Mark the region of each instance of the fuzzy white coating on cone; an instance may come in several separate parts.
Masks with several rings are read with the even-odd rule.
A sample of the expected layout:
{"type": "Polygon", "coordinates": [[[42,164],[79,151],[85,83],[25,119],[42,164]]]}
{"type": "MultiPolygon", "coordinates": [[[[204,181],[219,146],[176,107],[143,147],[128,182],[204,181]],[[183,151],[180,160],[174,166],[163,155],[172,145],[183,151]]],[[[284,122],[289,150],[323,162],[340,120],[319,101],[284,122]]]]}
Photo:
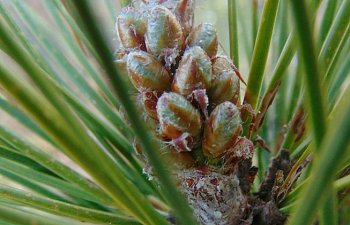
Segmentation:
{"type": "Polygon", "coordinates": [[[244,206],[246,205],[246,199],[241,190],[239,184],[239,180],[235,174],[225,175],[212,171],[204,171],[193,169],[188,169],[183,171],[179,174],[180,186],[182,192],[186,195],[189,202],[193,209],[195,217],[203,224],[208,225],[210,224],[215,225],[226,225],[228,224],[233,225],[238,224],[243,213],[244,206]]]}

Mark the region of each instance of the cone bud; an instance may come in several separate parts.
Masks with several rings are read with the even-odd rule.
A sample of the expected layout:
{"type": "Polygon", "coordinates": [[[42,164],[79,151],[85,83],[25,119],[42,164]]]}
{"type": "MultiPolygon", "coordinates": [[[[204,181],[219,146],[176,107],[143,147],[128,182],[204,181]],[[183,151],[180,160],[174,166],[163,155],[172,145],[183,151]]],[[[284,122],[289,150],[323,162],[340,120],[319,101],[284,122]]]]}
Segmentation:
{"type": "Polygon", "coordinates": [[[194,18],[194,0],[149,0],[147,4],[144,4],[141,6],[151,8],[156,6],[159,5],[163,6],[170,10],[177,18],[183,30],[184,34],[188,34],[191,30],[193,26],[194,18]]]}
{"type": "Polygon", "coordinates": [[[172,86],[172,90],[177,93],[182,94],[180,95],[186,96],[190,95],[194,90],[199,89],[205,89],[209,88],[212,78],[212,70],[210,58],[206,54],[202,48],[196,46],[186,50],[183,57],[180,62],[178,69],[175,74],[172,86]]]}
{"type": "Polygon", "coordinates": [[[165,61],[167,67],[169,67],[176,62],[175,61],[183,47],[184,43],[184,37],[181,26],[176,17],[170,10],[165,7],[161,6],[156,6],[151,9],[149,17],[148,22],[146,37],[146,44],[148,52],[149,52],[160,58],[160,59],[165,61]]]}
{"type": "Polygon", "coordinates": [[[236,104],[238,102],[239,98],[240,85],[239,84],[239,78],[236,74],[233,68],[233,64],[229,58],[222,56],[217,56],[213,61],[213,79],[211,87],[209,91],[209,95],[210,101],[214,106],[226,101],[230,101],[236,104]]]}
{"type": "Polygon", "coordinates": [[[171,77],[168,72],[161,64],[157,59],[150,54],[142,51],[136,51],[129,53],[127,60],[127,67],[129,76],[131,81],[137,90],[142,91],[152,90],[161,91],[168,90],[171,85],[171,77]]]}
{"type": "Polygon", "coordinates": [[[212,158],[216,158],[222,156],[225,150],[232,146],[236,141],[241,131],[241,122],[239,109],[232,103],[227,101],[217,106],[212,112],[204,129],[204,136],[202,148],[205,155],[212,158]]]}
{"type": "Polygon", "coordinates": [[[200,113],[197,109],[192,106],[190,102],[180,95],[172,92],[168,93],[164,93],[159,99],[157,105],[157,111],[158,117],[160,124],[160,132],[170,139],[175,140],[183,138],[187,140],[192,137],[196,137],[200,134],[201,128],[201,118],[200,113]]]}
{"type": "Polygon", "coordinates": [[[188,47],[197,46],[201,47],[207,54],[210,58],[212,58],[216,56],[218,48],[218,41],[217,34],[212,24],[208,23],[201,23],[191,31],[188,37],[186,42],[188,47]]]}
{"type": "Polygon", "coordinates": [[[175,9],[173,11],[174,13],[178,19],[183,29],[184,34],[186,35],[190,34],[189,33],[192,29],[194,21],[194,0],[172,0],[176,2],[177,2],[175,9]]]}
{"type": "Polygon", "coordinates": [[[116,28],[120,42],[124,48],[135,48],[145,50],[145,43],[144,36],[147,29],[147,25],[146,20],[139,11],[131,7],[125,7],[122,11],[118,17],[117,16],[116,28]]]}

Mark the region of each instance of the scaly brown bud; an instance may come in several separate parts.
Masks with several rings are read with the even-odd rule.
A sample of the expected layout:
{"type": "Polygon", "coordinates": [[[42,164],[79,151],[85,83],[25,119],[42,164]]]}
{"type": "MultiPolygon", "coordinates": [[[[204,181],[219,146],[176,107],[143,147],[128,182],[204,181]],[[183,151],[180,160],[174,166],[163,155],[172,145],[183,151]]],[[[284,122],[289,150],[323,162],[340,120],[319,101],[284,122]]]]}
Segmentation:
{"type": "Polygon", "coordinates": [[[137,48],[145,50],[145,43],[144,36],[147,29],[147,25],[146,20],[139,11],[131,7],[128,7],[123,9],[119,16],[117,18],[116,27],[118,35],[120,42],[124,48],[137,48]]]}
{"type": "Polygon", "coordinates": [[[174,63],[180,52],[183,48],[184,41],[184,37],[181,26],[178,21],[176,17],[170,10],[165,7],[161,6],[155,6],[151,11],[149,16],[146,37],[146,44],[148,52],[149,52],[160,58],[161,60],[165,60],[166,67],[170,67],[174,63]]]}
{"type": "Polygon", "coordinates": [[[127,67],[129,76],[134,86],[140,91],[147,91],[152,90],[161,91],[168,90],[171,85],[171,77],[168,72],[155,57],[148,53],[141,51],[135,51],[130,53],[129,53],[127,61],[127,67]]]}
{"type": "Polygon", "coordinates": [[[230,101],[236,104],[239,100],[240,83],[239,78],[236,74],[233,67],[231,60],[224,56],[217,56],[213,61],[213,81],[210,89],[209,90],[209,95],[210,103],[215,106],[225,101],[230,101]]]}
{"type": "Polygon", "coordinates": [[[181,60],[177,71],[174,77],[172,88],[173,91],[182,95],[187,96],[191,94],[194,90],[199,89],[205,89],[209,88],[212,78],[212,70],[210,58],[206,54],[202,48],[196,46],[186,50],[184,55],[181,60]]]}
{"type": "Polygon", "coordinates": [[[239,109],[232,103],[227,101],[222,103],[215,108],[211,114],[206,125],[204,129],[203,149],[203,153],[207,156],[213,158],[221,157],[225,150],[232,146],[236,141],[241,131],[241,122],[239,109]]]}
{"type": "Polygon", "coordinates": [[[172,93],[164,93],[159,99],[157,105],[157,111],[158,117],[160,124],[160,132],[168,138],[174,140],[170,143],[172,143],[177,147],[179,151],[190,151],[191,146],[188,146],[195,142],[194,139],[200,134],[201,128],[201,117],[199,111],[191,105],[191,103],[182,96],[178,94],[170,92],[172,93]]]}
{"type": "Polygon", "coordinates": [[[200,46],[207,54],[210,58],[212,58],[216,56],[218,48],[218,41],[217,34],[212,24],[208,23],[201,23],[191,31],[186,41],[188,47],[196,46],[200,46]]]}

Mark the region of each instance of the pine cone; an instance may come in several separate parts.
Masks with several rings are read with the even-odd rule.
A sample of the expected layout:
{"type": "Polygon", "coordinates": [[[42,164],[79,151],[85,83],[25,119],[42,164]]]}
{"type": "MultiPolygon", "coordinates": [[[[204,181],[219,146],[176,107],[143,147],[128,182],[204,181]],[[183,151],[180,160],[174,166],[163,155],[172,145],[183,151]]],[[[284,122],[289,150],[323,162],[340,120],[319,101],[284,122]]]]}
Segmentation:
{"type": "MultiPolygon", "coordinates": [[[[194,9],[194,2],[190,0],[150,0],[143,2],[141,7],[137,8],[128,7],[123,9],[117,20],[116,26],[120,42],[122,46],[118,52],[117,59],[118,65],[126,70],[132,84],[137,90],[139,94],[137,101],[144,114],[150,129],[163,153],[166,162],[172,165],[171,171],[177,181],[179,187],[187,197],[194,211],[195,215],[202,224],[238,224],[243,215],[247,202],[247,198],[241,190],[237,172],[241,162],[251,160],[254,148],[251,141],[241,136],[242,130],[240,114],[239,96],[240,80],[232,61],[228,57],[217,55],[218,49],[218,37],[213,25],[206,23],[193,27],[194,9]]],[[[140,148],[136,143],[138,152],[147,161],[140,148]]]]}

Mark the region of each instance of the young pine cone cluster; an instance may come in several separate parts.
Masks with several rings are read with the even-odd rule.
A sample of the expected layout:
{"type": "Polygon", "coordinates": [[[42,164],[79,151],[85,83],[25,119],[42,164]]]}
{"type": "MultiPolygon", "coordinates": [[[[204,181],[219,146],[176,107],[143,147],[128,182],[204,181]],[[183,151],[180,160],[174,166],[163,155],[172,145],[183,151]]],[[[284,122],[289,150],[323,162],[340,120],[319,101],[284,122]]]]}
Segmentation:
{"type": "MultiPolygon", "coordinates": [[[[230,59],[226,56],[218,55],[218,41],[217,34],[212,24],[202,23],[193,27],[194,13],[194,0],[150,0],[143,1],[139,7],[125,7],[117,18],[116,27],[121,46],[117,53],[117,62],[121,69],[124,68],[133,86],[138,92],[137,102],[144,113],[151,132],[155,134],[162,153],[169,164],[173,165],[171,172],[177,180],[179,187],[187,197],[194,211],[195,215],[202,224],[238,224],[242,216],[246,199],[245,193],[241,190],[237,170],[241,162],[251,160],[254,148],[251,141],[242,136],[239,93],[240,87],[240,78],[238,72],[230,59]]],[[[138,151],[142,156],[142,151],[138,147],[138,151]]]]}

